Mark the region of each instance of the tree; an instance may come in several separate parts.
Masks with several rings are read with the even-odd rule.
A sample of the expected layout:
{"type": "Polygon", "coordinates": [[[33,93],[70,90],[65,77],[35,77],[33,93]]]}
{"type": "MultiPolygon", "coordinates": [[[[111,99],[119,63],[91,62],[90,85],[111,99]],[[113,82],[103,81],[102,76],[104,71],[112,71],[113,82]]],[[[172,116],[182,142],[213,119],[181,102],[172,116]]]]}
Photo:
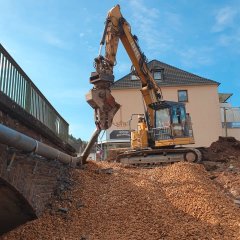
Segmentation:
{"type": "Polygon", "coordinates": [[[70,135],[69,136],[68,141],[71,146],[73,146],[76,150],[76,151],[81,153],[84,149],[86,146],[88,142],[83,140],[80,138],[76,139],[78,138],[75,138],[72,134],[70,135]]]}

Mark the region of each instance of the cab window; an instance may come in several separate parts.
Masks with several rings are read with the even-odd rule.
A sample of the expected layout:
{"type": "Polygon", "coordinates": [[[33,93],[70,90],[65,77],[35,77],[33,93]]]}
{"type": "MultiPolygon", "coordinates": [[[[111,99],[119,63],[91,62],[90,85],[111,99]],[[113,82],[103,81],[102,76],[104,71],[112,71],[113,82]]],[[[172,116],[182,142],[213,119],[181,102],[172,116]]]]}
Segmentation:
{"type": "Polygon", "coordinates": [[[159,128],[170,127],[170,120],[171,122],[170,118],[169,109],[167,108],[163,109],[160,109],[156,111],[156,128],[159,128]]]}
{"type": "Polygon", "coordinates": [[[185,123],[186,119],[185,110],[183,106],[175,106],[172,108],[173,114],[172,118],[173,124],[178,124],[185,123]]]}

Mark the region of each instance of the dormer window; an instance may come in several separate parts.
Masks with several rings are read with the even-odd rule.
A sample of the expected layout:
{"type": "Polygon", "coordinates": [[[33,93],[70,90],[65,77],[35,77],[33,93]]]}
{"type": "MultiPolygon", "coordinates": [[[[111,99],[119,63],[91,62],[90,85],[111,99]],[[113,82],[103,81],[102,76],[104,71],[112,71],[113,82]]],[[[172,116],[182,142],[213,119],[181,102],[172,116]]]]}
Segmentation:
{"type": "Polygon", "coordinates": [[[152,70],[153,76],[154,79],[159,81],[163,80],[163,69],[154,69],[152,70]]]}
{"type": "Polygon", "coordinates": [[[131,74],[131,80],[139,80],[139,77],[133,74],[131,74]]]}

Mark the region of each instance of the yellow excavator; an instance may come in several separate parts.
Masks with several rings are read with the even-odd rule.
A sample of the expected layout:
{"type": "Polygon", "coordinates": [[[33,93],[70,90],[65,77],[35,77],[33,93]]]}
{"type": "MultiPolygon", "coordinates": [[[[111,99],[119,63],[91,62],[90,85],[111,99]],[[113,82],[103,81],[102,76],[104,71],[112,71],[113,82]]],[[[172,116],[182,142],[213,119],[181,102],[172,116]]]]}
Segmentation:
{"type": "MultiPolygon", "coordinates": [[[[193,134],[190,117],[186,112],[185,105],[179,102],[165,101],[160,88],[154,79],[152,73],[148,67],[146,58],[139,46],[137,37],[131,33],[131,28],[129,24],[122,15],[120,11],[120,6],[116,5],[108,13],[106,20],[102,38],[100,43],[100,47],[98,57],[94,59],[94,63],[96,71],[91,73],[90,82],[94,86],[86,96],[86,100],[95,111],[95,121],[97,128],[92,138],[89,143],[88,149],[92,146],[101,130],[105,130],[111,127],[114,116],[120,107],[111,94],[111,87],[114,81],[113,69],[115,65],[118,46],[120,39],[133,65],[133,72],[141,81],[141,91],[144,101],[145,114],[139,117],[137,129],[131,132],[131,149],[117,156],[117,161],[127,164],[152,164],[171,163],[181,161],[198,162],[202,159],[200,151],[194,148],[183,148],[182,145],[194,144],[193,134]],[[105,55],[100,54],[105,43],[105,55]]],[[[86,160],[87,150],[82,155],[84,163],[86,160]]]]}

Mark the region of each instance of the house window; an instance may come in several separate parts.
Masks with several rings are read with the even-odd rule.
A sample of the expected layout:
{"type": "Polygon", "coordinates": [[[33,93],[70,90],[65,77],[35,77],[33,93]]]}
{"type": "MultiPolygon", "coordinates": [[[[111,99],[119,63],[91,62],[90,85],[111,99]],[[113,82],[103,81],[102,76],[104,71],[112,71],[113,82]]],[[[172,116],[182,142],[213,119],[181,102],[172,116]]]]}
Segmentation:
{"type": "Polygon", "coordinates": [[[181,102],[188,102],[188,91],[186,90],[178,90],[178,101],[181,102]]]}
{"type": "Polygon", "coordinates": [[[160,70],[156,70],[154,71],[153,72],[153,76],[155,80],[162,80],[162,71],[160,70]]]}

